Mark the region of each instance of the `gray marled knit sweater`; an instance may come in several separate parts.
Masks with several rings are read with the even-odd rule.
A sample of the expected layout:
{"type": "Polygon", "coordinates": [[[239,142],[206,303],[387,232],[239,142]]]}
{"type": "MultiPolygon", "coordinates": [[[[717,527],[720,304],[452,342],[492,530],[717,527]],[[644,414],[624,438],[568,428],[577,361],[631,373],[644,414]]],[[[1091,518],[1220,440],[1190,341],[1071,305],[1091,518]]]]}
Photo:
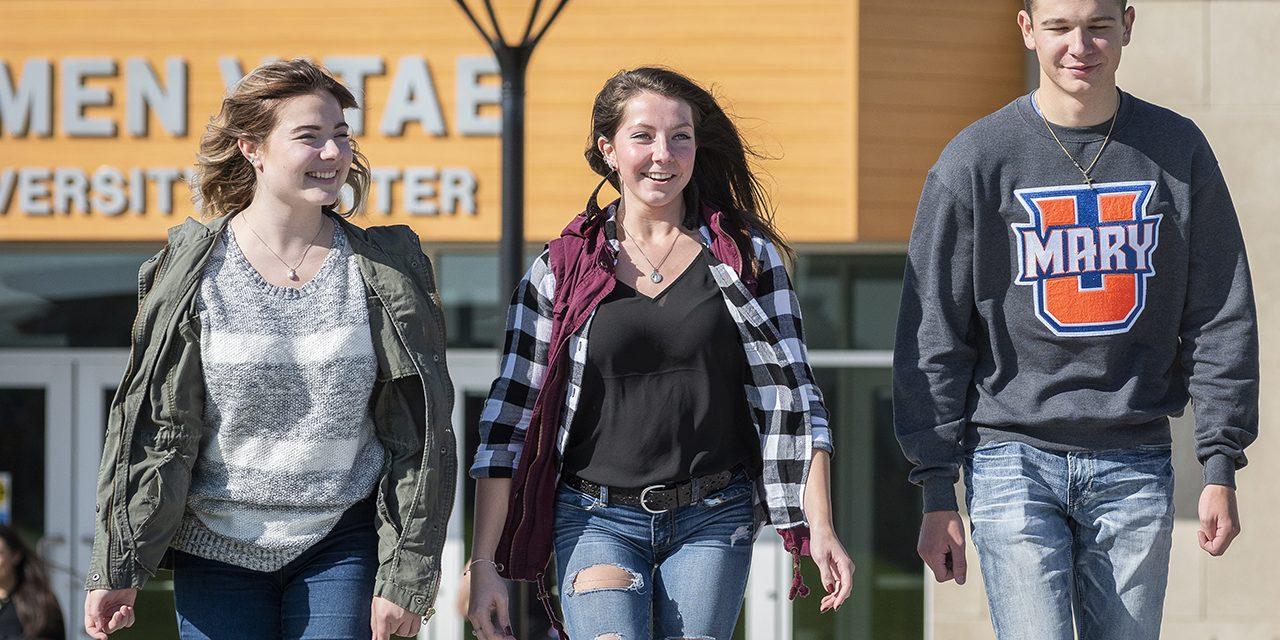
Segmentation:
{"type": "Polygon", "coordinates": [[[299,289],[274,286],[263,279],[242,254],[228,225],[203,275],[198,301],[201,326],[201,351],[206,388],[205,434],[194,469],[184,520],[171,545],[177,550],[259,571],[278,570],[325,536],[348,507],[371,494],[385,455],[367,408],[376,373],[365,291],[355,258],[342,231],[335,227],[333,247],[316,276],[299,289]]]}

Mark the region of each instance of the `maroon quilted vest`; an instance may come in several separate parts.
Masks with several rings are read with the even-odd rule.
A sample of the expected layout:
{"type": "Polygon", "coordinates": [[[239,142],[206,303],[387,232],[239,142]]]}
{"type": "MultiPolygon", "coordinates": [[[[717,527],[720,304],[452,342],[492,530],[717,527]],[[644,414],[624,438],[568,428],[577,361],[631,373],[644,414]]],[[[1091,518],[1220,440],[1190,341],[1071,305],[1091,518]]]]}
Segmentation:
{"type": "MultiPolygon", "coordinates": [[[[548,364],[526,433],[521,455],[514,475],[506,522],[496,550],[496,559],[502,566],[501,576],[513,580],[539,581],[549,562],[552,550],[555,497],[559,476],[555,441],[564,407],[567,388],[572,369],[567,348],[570,337],[576,333],[602,300],[613,290],[615,254],[605,232],[607,214],[600,213],[589,218],[583,213],[574,218],[558,238],[549,243],[550,261],[555,280],[555,298],[548,364]]],[[[731,221],[717,209],[704,205],[702,213],[712,232],[712,253],[721,261],[735,269],[753,295],[756,283],[754,269],[743,275],[743,255],[750,255],[750,237],[732,225],[731,221]]]]}

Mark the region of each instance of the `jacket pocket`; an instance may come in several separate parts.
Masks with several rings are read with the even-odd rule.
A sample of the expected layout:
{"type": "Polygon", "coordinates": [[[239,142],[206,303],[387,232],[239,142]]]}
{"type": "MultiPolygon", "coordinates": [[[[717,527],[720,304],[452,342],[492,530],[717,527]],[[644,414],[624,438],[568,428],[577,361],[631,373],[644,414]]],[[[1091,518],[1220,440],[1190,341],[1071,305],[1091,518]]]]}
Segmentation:
{"type": "Polygon", "coordinates": [[[154,573],[171,539],[181,522],[191,475],[191,465],[179,450],[173,449],[163,452],[151,450],[146,461],[141,462],[136,485],[129,494],[128,517],[132,539],[140,564],[149,571],[154,573]]]}
{"type": "Polygon", "coordinates": [[[390,478],[387,474],[383,474],[379,481],[377,490],[376,503],[377,512],[381,521],[390,526],[394,532],[397,541],[403,532],[400,514],[392,512],[388,505],[387,498],[388,495],[394,495],[394,485],[390,478]]]}
{"type": "Polygon", "coordinates": [[[404,377],[417,375],[417,370],[409,353],[401,346],[402,342],[397,332],[393,321],[380,298],[376,294],[370,293],[367,300],[371,336],[378,365],[377,379],[382,382],[404,377]]]}

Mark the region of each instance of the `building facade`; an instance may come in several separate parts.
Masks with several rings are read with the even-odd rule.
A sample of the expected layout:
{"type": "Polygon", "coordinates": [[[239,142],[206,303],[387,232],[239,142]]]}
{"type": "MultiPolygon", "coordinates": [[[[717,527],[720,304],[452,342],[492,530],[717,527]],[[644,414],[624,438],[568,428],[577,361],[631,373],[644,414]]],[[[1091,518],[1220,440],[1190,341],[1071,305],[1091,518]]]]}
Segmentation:
{"type": "MultiPolygon", "coordinates": [[[[234,0],[176,5],[162,0],[0,2],[0,23],[10,27],[0,48],[0,404],[0,473],[8,472],[12,519],[49,557],[69,621],[76,622],[92,533],[92,506],[106,407],[123,371],[136,295],[136,266],[161,247],[166,228],[197,212],[185,183],[200,135],[228,86],[264,58],[306,56],[329,65],[361,97],[363,108],[347,116],[375,172],[373,197],[357,224],[410,224],[435,262],[448,322],[460,458],[468,460],[476,443],[478,411],[494,374],[506,292],[499,291],[495,248],[500,222],[498,76],[491,54],[453,3],[385,0],[360,3],[234,0]]],[[[740,638],[990,638],[980,585],[932,587],[914,551],[920,499],[892,433],[889,364],[906,241],[925,172],[954,133],[1027,90],[1029,72],[1014,22],[1019,0],[817,0],[801,3],[743,0],[692,3],[573,0],[539,46],[530,68],[526,112],[526,233],[530,257],[580,209],[597,180],[582,160],[591,102],[604,80],[619,69],[654,63],[675,68],[712,87],[757,149],[773,159],[761,163],[781,227],[799,251],[794,272],[816,373],[831,406],[836,445],[833,486],[838,528],[858,567],[854,596],[838,613],[818,615],[816,598],[790,606],[784,597],[791,563],[770,532],[757,543],[740,638]]],[[[1276,142],[1278,93],[1260,80],[1264,25],[1280,23],[1275,6],[1259,0],[1139,0],[1140,25],[1123,67],[1124,88],[1194,116],[1213,141],[1233,189],[1250,242],[1264,324],[1269,303],[1266,244],[1279,238],[1262,223],[1274,183],[1264,141],[1276,142]]],[[[1179,460],[1179,533],[1168,626],[1219,638],[1274,637],[1280,622],[1260,604],[1278,596],[1246,553],[1261,553],[1265,483],[1276,455],[1264,438],[1251,452],[1256,468],[1240,474],[1245,534],[1226,558],[1209,561],[1194,548],[1194,461],[1179,460]]],[[[463,638],[469,631],[454,604],[471,531],[471,482],[460,481],[437,611],[423,638],[463,638]]],[[[161,573],[139,597],[140,637],[172,637],[171,585],[161,573]]],[[[502,2],[497,16],[509,40],[521,32],[530,2],[502,2]]]]}

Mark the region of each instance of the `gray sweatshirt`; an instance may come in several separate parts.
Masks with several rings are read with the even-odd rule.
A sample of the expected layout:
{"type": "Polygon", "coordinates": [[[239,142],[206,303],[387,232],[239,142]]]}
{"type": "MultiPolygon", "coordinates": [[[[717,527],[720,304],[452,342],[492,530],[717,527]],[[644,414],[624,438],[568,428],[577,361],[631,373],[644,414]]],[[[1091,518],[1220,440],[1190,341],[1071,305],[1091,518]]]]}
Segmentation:
{"type": "MultiPolygon", "coordinates": [[[[924,511],[956,510],[953,486],[965,451],[987,443],[1017,441],[1053,451],[1103,450],[1170,443],[1169,420],[1194,399],[1196,454],[1204,466],[1206,483],[1234,486],[1234,472],[1246,464],[1244,448],[1256,438],[1258,419],[1258,342],[1249,271],[1238,221],[1221,171],[1204,135],[1188,118],[1122,93],[1113,135],[1094,170],[1092,188],[1054,140],[1027,95],[968,127],[951,141],[927,176],[911,237],[894,356],[894,424],[900,444],[914,468],[909,478],[924,488],[924,511]]],[[[1092,128],[1053,128],[1068,151],[1086,168],[1100,148],[1110,122],[1092,128]]]]}

